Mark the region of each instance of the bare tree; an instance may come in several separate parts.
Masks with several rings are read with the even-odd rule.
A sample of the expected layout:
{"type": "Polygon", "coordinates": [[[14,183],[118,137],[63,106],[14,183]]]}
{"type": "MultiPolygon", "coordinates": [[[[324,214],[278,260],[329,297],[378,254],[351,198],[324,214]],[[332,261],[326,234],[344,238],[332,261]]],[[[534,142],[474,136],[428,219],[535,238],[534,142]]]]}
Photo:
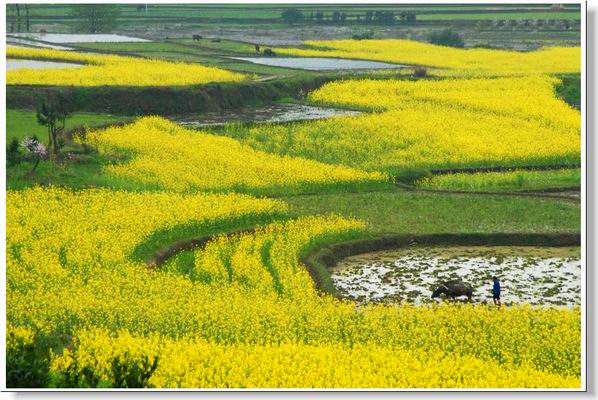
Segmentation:
{"type": "Polygon", "coordinates": [[[116,5],[106,4],[87,4],[85,5],[79,5],[74,8],[72,14],[78,20],[77,27],[80,31],[86,31],[92,33],[109,32],[116,27],[119,14],[119,10],[116,5]]]}
{"type": "Polygon", "coordinates": [[[29,32],[30,32],[30,20],[29,7],[27,3],[24,4],[26,15],[26,31],[29,32]]]}
{"type": "Polygon", "coordinates": [[[64,131],[66,120],[71,113],[69,101],[68,101],[67,97],[60,93],[53,95],[48,93],[45,99],[42,100],[38,105],[36,109],[36,116],[38,124],[47,127],[48,133],[48,143],[53,155],[57,155],[60,150],[61,144],[58,136],[64,131]]]}
{"type": "Polygon", "coordinates": [[[16,4],[16,8],[17,22],[17,32],[20,32],[21,30],[21,21],[20,12],[20,8],[19,4],[16,4]]]}

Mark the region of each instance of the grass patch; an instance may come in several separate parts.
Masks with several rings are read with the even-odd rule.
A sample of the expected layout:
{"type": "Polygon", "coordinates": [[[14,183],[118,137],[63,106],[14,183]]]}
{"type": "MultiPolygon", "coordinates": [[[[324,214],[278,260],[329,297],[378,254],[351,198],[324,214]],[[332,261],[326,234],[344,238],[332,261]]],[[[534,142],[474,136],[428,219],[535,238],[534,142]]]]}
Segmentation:
{"type": "Polygon", "coordinates": [[[327,213],[335,213],[342,216],[359,218],[369,222],[369,232],[374,235],[389,233],[429,234],[436,233],[496,233],[503,232],[518,233],[549,233],[553,232],[572,233],[580,233],[581,211],[578,205],[551,200],[514,197],[418,193],[397,190],[390,192],[379,192],[352,194],[331,194],[307,196],[282,197],[290,205],[291,213],[298,215],[309,215],[327,213]]]}
{"type": "MultiPolygon", "coordinates": [[[[6,112],[6,134],[7,144],[14,138],[20,141],[25,137],[36,135],[41,142],[48,144],[47,139],[47,128],[38,124],[35,111],[7,109],[6,112]]],[[[68,130],[76,127],[83,126],[93,127],[115,122],[122,121],[124,117],[120,117],[108,114],[94,113],[87,113],[80,112],[71,115],[66,121],[65,129],[68,130]]]]}
{"type": "Polygon", "coordinates": [[[437,20],[441,21],[452,20],[525,20],[523,19],[535,20],[539,19],[546,20],[581,20],[581,13],[577,11],[553,12],[555,11],[531,11],[529,12],[506,12],[484,13],[477,12],[475,13],[434,13],[418,15],[417,20],[437,20]]]}
{"type": "Polygon", "coordinates": [[[581,81],[580,74],[573,74],[569,75],[563,75],[558,77],[562,80],[561,84],[556,86],[555,89],[558,96],[570,105],[574,107],[579,110],[581,106],[581,81]]]}
{"type": "Polygon", "coordinates": [[[73,149],[73,159],[58,163],[53,163],[49,161],[42,161],[34,173],[29,172],[34,164],[28,161],[24,161],[15,166],[7,167],[6,172],[8,190],[19,190],[38,185],[43,186],[53,185],[79,189],[102,187],[134,191],[143,190],[159,190],[158,186],[115,177],[105,174],[103,170],[104,165],[120,161],[112,158],[94,153],[83,154],[77,153],[80,148],[68,146],[63,149],[66,153],[73,149]]]}

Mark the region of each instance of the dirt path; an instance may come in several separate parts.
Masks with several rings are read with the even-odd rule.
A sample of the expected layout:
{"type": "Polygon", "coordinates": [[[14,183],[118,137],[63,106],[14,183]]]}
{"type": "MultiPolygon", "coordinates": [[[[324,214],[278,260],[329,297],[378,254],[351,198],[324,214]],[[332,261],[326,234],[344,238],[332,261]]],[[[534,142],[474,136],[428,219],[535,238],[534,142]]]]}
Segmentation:
{"type": "Polygon", "coordinates": [[[506,196],[529,197],[544,199],[553,199],[580,204],[581,200],[580,187],[551,188],[535,191],[523,191],[519,192],[511,191],[500,192],[482,191],[451,190],[418,188],[397,182],[396,186],[408,191],[426,193],[449,194],[462,194],[486,196],[506,196]]]}

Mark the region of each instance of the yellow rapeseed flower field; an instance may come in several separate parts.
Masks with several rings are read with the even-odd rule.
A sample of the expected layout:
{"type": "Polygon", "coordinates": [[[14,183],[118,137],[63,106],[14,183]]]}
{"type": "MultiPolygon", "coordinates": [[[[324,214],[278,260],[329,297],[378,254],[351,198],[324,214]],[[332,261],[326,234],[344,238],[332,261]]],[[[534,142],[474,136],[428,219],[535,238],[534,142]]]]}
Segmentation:
{"type": "MultiPolygon", "coordinates": [[[[104,189],[71,190],[54,187],[36,187],[7,193],[7,356],[17,364],[30,357],[30,347],[49,346],[51,385],[83,387],[137,386],[169,388],[579,388],[581,384],[581,312],[579,308],[535,308],[525,304],[500,308],[471,304],[409,305],[359,304],[319,293],[301,256],[322,245],[366,236],[364,221],[333,215],[294,218],[283,201],[240,194],[291,194],[343,188],[359,189],[388,186],[388,175],[409,168],[575,164],[580,162],[580,114],[553,95],[558,79],[547,74],[580,72],[580,48],[550,48],[528,53],[479,49],[455,49],[402,40],[308,42],[308,49],[278,49],[283,54],[358,58],[430,66],[451,79],[414,81],[362,79],[331,82],[308,95],[318,103],[356,107],[370,112],[356,116],[282,125],[265,124],[242,131],[237,127],[227,132],[239,140],[187,129],[160,117],[145,117],[125,126],[89,131],[77,139],[121,160],[103,168],[107,174],[164,190],[149,192],[129,192],[104,189]],[[159,267],[145,263],[151,254],[179,240],[201,237],[219,233],[199,248],[180,253],[159,267]],[[258,224],[255,230],[228,235],[224,232],[258,224]]],[[[100,86],[105,85],[183,85],[242,80],[244,75],[198,65],[41,49],[8,49],[8,57],[64,60],[88,64],[77,70],[19,70],[7,72],[7,84],[100,86]]],[[[484,185],[488,176],[498,182],[511,177],[505,174],[481,176],[484,185]]],[[[443,183],[432,180],[419,183],[432,186],[443,183]]]]}
{"type": "Polygon", "coordinates": [[[260,150],[285,155],[299,156],[328,163],[334,163],[371,171],[397,172],[407,168],[426,168],[439,169],[459,167],[579,164],[581,159],[581,113],[554,96],[554,86],[559,80],[545,75],[516,78],[424,80],[413,81],[397,80],[344,80],[329,83],[309,94],[310,99],[326,104],[359,107],[376,112],[361,115],[287,125],[258,126],[239,133],[232,129],[229,134],[260,150]]]}
{"type": "Polygon", "coordinates": [[[151,371],[146,386],[166,387],[580,387],[580,310],[516,306],[500,310],[484,306],[463,305],[425,307],[370,305],[365,307],[319,294],[299,258],[306,250],[326,243],[359,237],[364,227],[363,222],[330,215],[277,222],[248,233],[218,237],[193,253],[194,265],[188,273],[154,270],[132,256],[137,248],[157,232],[193,223],[198,236],[227,219],[274,215],[287,212],[283,202],[240,195],[184,195],[169,193],[131,193],[106,190],[71,191],[57,188],[38,188],[7,192],[7,318],[11,335],[8,352],[17,351],[19,341],[26,343],[38,335],[68,339],[69,346],[52,352],[51,371],[58,377],[85,377],[96,385],[110,385],[135,368],[151,371]]]}
{"type": "Polygon", "coordinates": [[[246,79],[245,75],[228,71],[222,69],[194,64],[129,57],[113,55],[104,55],[47,49],[21,48],[7,47],[7,58],[59,60],[85,64],[82,68],[52,69],[19,69],[8,71],[6,77],[8,85],[45,85],[68,86],[178,86],[203,84],[213,82],[234,82],[246,79]]]}
{"type": "Polygon", "coordinates": [[[295,56],[316,57],[331,57],[382,61],[406,65],[420,65],[442,69],[434,72],[443,75],[476,76],[495,76],[516,75],[521,76],[538,74],[579,73],[581,68],[581,47],[552,47],[528,52],[488,49],[462,49],[435,45],[416,41],[383,39],[385,40],[351,40],[307,41],[303,43],[307,48],[278,48],[277,53],[295,56]]]}
{"type": "Polygon", "coordinates": [[[457,173],[431,176],[422,178],[415,182],[416,186],[431,189],[436,189],[484,191],[499,191],[504,188],[511,189],[538,189],[563,187],[564,188],[578,186],[581,184],[581,169],[558,169],[554,170],[539,171],[535,170],[519,170],[500,172],[457,173]]]}
{"type": "Polygon", "coordinates": [[[256,150],[233,139],[211,135],[203,132],[184,128],[161,117],[144,117],[129,125],[88,132],[84,141],[104,152],[118,152],[130,155],[129,162],[110,165],[104,168],[106,172],[117,177],[140,181],[176,191],[189,191],[196,190],[265,193],[279,192],[286,193],[306,192],[341,187],[366,188],[387,185],[388,179],[384,174],[363,172],[358,170],[294,157],[273,155],[256,150]]]}

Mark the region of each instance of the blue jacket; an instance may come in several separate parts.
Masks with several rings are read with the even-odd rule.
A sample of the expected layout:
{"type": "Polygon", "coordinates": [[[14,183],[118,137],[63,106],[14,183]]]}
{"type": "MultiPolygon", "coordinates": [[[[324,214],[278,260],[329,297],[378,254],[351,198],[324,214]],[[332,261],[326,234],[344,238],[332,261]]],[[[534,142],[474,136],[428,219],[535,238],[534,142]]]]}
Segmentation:
{"type": "Polygon", "coordinates": [[[495,281],[493,285],[493,289],[492,291],[494,295],[500,295],[501,289],[500,283],[499,281],[495,281]]]}

